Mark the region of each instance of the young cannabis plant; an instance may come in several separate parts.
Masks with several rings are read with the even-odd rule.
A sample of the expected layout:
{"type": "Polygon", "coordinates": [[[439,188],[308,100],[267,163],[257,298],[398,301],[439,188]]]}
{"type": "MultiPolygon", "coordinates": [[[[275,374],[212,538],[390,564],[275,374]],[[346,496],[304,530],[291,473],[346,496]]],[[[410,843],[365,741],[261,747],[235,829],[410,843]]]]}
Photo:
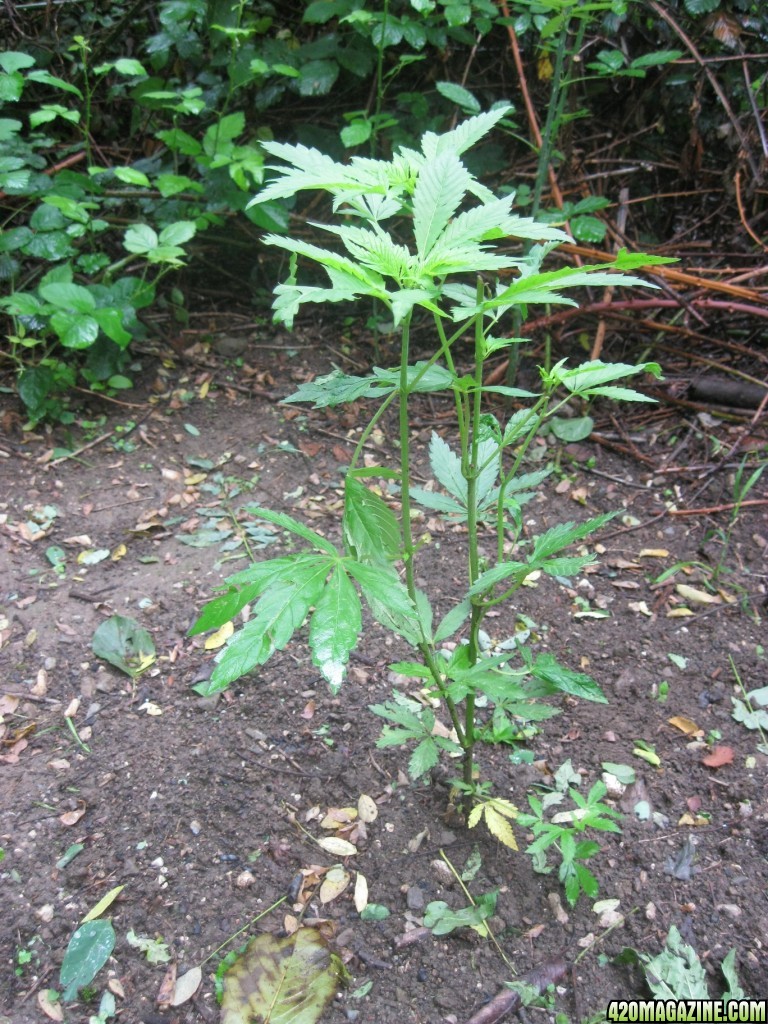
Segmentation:
{"type": "Polygon", "coordinates": [[[665,260],[624,252],[608,265],[543,270],[544,259],[566,236],[557,229],[511,213],[513,197],[497,198],[473,176],[460,158],[508,112],[503,106],[465,121],[444,135],[424,134],[419,151],[402,148],[388,161],[355,157],[346,165],[306,146],[265,143],[265,150],[285,163],[273,168],[278,176],[259,193],[256,203],[293,196],[301,188],[329,192],[336,220],[315,226],[341,244],[334,249],[270,233],[263,241],[291,252],[290,277],[276,288],[275,319],[290,327],[302,304],[374,299],[387,308],[401,337],[400,365],[359,377],[336,372],[301,386],[287,401],[329,406],[366,398],[376,405],[345,478],[341,548],[287,514],[254,507],[252,513],[298,536],[307,546],[297,553],[259,562],[229,578],[224,592],[206,605],[192,633],[218,628],[252,604],[250,619],[232,636],[208,681],[195,687],[201,694],[215,693],[268,660],[308,618],[311,657],[335,693],[342,684],[349,655],[362,630],[361,595],[374,618],[411,646],[415,656],[392,667],[395,671],[422,681],[429,697],[448,713],[451,735],[436,734],[434,710],[399,694],[372,709],[387,720],[380,744],[414,744],[409,771],[416,778],[430,771],[443,751],[460,756],[463,803],[468,812],[478,797],[482,810],[469,817],[472,825],[481,818],[508,843],[507,802],[489,800],[475,777],[475,746],[482,736],[475,699],[482,694],[489,704],[529,703],[560,692],[605,701],[595,681],[561,665],[549,654],[532,654],[525,646],[498,654],[483,654],[479,631],[487,612],[511,598],[533,571],[571,577],[593,561],[593,555],[563,553],[600,527],[610,516],[555,526],[530,542],[523,542],[521,509],[547,472],[521,473],[525,455],[543,421],[574,397],[640,401],[646,396],[614,383],[639,372],[661,373],[656,363],[633,365],[592,362],[568,369],[563,361],[541,375],[540,393],[484,384],[484,364],[493,353],[522,339],[504,336],[503,316],[536,303],[576,304],[564,291],[580,286],[639,285],[645,282],[623,272],[665,260]],[[436,623],[430,597],[416,586],[417,538],[413,531],[418,505],[466,527],[465,587],[455,605],[436,623]],[[454,396],[456,449],[434,434],[430,448],[431,465],[442,492],[413,487],[409,407],[414,395],[442,391],[454,396]],[[360,466],[363,444],[387,409],[399,409],[399,460],[396,466],[360,466]],[[415,313],[433,318],[435,349],[425,360],[411,362],[410,328],[415,313]],[[503,423],[483,406],[491,393],[527,403],[503,423]],[[329,286],[300,284],[296,275],[299,256],[324,268],[329,286]],[[464,338],[472,344],[471,372],[457,367],[456,349],[464,338]],[[526,254],[493,244],[512,237],[534,243],[526,254]],[[367,485],[372,478],[388,482],[391,495],[385,499],[367,485]],[[453,636],[462,640],[449,652],[443,646],[453,636]],[[494,555],[481,557],[481,536],[494,555]]]}

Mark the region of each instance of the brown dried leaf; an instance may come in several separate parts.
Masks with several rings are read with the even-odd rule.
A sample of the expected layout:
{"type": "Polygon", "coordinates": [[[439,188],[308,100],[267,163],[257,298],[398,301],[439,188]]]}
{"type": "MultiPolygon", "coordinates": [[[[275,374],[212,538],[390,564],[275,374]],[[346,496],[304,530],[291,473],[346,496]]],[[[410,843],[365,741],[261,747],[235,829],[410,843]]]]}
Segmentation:
{"type": "Polygon", "coordinates": [[[176,987],[176,982],[177,968],[175,963],[171,963],[167,968],[156,997],[156,1001],[160,1007],[167,1007],[173,999],[176,987]]]}

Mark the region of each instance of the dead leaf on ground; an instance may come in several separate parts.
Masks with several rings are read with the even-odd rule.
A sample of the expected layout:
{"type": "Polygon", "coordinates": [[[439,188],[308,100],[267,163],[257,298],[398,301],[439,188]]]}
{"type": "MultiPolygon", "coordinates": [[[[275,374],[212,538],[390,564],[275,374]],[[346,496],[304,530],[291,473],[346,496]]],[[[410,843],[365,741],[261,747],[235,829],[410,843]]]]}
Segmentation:
{"type": "Polygon", "coordinates": [[[687,736],[699,736],[704,735],[704,731],[691,720],[683,716],[675,716],[667,720],[669,724],[681,731],[687,736]]]}
{"type": "Polygon", "coordinates": [[[733,763],[734,758],[734,750],[728,746],[716,745],[709,754],[702,758],[702,764],[708,767],[717,768],[733,763]]]}
{"type": "Polygon", "coordinates": [[[77,823],[83,816],[86,810],[85,805],[75,810],[66,812],[59,817],[60,822],[65,826],[69,827],[77,823]]]}
{"type": "Polygon", "coordinates": [[[156,997],[156,1001],[159,1006],[164,1007],[170,1005],[176,990],[176,979],[177,969],[175,963],[171,963],[168,967],[166,971],[156,997]]]}
{"type": "Polygon", "coordinates": [[[223,996],[221,1004],[221,1024],[246,1024],[254,1020],[301,1020],[303,1024],[312,1024],[319,1020],[335,996],[342,979],[343,968],[338,958],[332,954],[318,930],[304,927],[293,934],[280,939],[268,934],[258,936],[250,942],[245,952],[223,975],[223,996]]]}
{"type": "Polygon", "coordinates": [[[328,871],[320,887],[319,894],[320,903],[325,904],[331,902],[344,892],[350,883],[351,877],[348,871],[342,867],[337,865],[328,871]]]}

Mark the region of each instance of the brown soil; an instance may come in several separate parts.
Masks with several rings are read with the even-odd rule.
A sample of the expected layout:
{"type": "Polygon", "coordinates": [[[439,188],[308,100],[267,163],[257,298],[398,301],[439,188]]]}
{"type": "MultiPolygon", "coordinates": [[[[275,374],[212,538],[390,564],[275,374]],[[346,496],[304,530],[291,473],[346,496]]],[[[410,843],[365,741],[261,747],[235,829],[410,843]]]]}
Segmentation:
{"type": "MultiPolygon", "coordinates": [[[[724,552],[712,529],[729,527],[730,511],[690,517],[664,513],[670,504],[709,507],[732,501],[727,466],[704,482],[695,474],[661,472],[681,457],[697,462],[707,449],[677,456],[669,435],[676,431],[703,442],[695,421],[626,421],[650,465],[591,441],[558,453],[561,468],[524,512],[532,531],[618,507],[623,513],[602,535],[599,566],[567,587],[549,577],[526,589],[521,605],[490,620],[496,642],[511,636],[518,611],[534,622],[535,645],[594,675],[609,699],[607,706],[558,698],[560,711],[530,743],[536,763],[515,765],[502,745],[481,751],[479,764],[497,793],[526,808],[526,791],[552,785],[552,774],[569,758],[585,793],[601,776],[602,761],[632,765],[638,781],[616,804],[624,813],[621,835],[597,834],[602,850],[592,862],[603,899],[617,899],[625,922],[609,930],[586,896],[570,909],[555,874],[535,874],[529,856],[506,849],[480,828],[468,832],[448,809],[448,788],[406,781],[407,751],[375,748],[381,724],[366,707],[390,695],[389,663],[406,653],[376,626],[363,638],[340,695],[332,697],[299,641],[219,699],[202,699],[189,687],[210,674],[212,654],[185,633],[221,578],[247,565],[245,547],[190,546],[204,526],[256,522],[238,510],[250,501],[289,512],[338,537],[339,487],[363,413],[287,409],[248,388],[284,395],[312,369],[326,372],[331,357],[307,348],[249,347],[239,372],[229,363],[183,361],[170,371],[145,358],[146,392],[160,399],[135,409],[105,406],[106,421],[93,432],[110,435],[74,458],[55,462],[46,449],[68,443],[64,430],[35,442],[0,442],[0,693],[21,698],[3,704],[2,820],[1,1021],[42,1022],[38,993],[58,986],[58,971],[70,936],[89,909],[118,884],[125,887],[108,912],[118,937],[114,953],[94,982],[95,1002],[68,1005],[65,1021],[86,1023],[110,977],[122,986],[118,1019],[135,1024],[178,1024],[219,1019],[212,978],[221,956],[251,934],[282,929],[287,902],[268,913],[303,868],[335,863],[309,836],[326,835],[313,808],[355,807],[362,793],[375,799],[379,812],[346,867],[366,875],[371,901],[391,911],[383,922],[360,921],[349,890],[322,907],[315,890],[306,916],[325,918],[351,977],[323,1020],[364,1024],[463,1024],[514,975],[495,947],[472,931],[397,945],[431,900],[467,905],[436,862],[443,853],[459,871],[476,849],[482,865],[468,886],[473,896],[499,891],[493,931],[516,975],[559,955],[572,966],[558,987],[554,1008],[576,1022],[602,1011],[610,999],[648,996],[641,974],[611,961],[625,946],[656,955],[675,924],[709,971],[713,996],[722,991],[719,964],[732,947],[746,994],[763,998],[768,990],[768,816],[761,737],[731,717],[735,667],[748,690],[768,684],[765,623],[768,510],[760,503],[741,510],[724,552]],[[160,658],[136,683],[93,657],[90,644],[96,626],[114,612],[133,617],[151,632],[160,658]],[[203,984],[194,999],[172,1010],[156,1004],[166,965],[152,965],[125,938],[129,931],[165,941],[180,972],[203,963],[203,984]],[[682,582],[704,590],[704,570],[694,568],[657,587],[652,581],[677,561],[716,564],[723,553],[718,604],[695,604],[674,588],[682,582]],[[683,715],[734,755],[719,769],[702,763],[708,750],[668,722],[683,715]],[[632,754],[638,739],[656,747],[659,768],[632,754]],[[111,555],[91,567],[77,562],[79,552],[106,549],[111,555]],[[67,557],[59,576],[45,553],[54,544],[67,557]],[[73,843],[84,849],[63,869],[55,866],[73,843]],[[692,865],[674,866],[688,843],[696,847],[692,865]],[[651,808],[648,820],[634,813],[641,799],[651,808]],[[602,607],[610,618],[575,616],[602,607]],[[272,375],[248,375],[248,363],[272,375]],[[220,955],[213,952],[246,928],[220,955]]],[[[462,535],[423,520],[433,537],[419,569],[442,614],[459,591],[454,575],[462,535]]],[[[414,428],[421,453],[443,421],[439,405],[424,408],[414,428]]],[[[278,530],[275,543],[261,550],[257,531],[251,539],[256,559],[273,555],[287,543],[278,530]]],[[[737,435],[718,421],[706,430],[728,447],[737,435]]],[[[766,498],[766,478],[749,497],[766,498]]],[[[542,1020],[553,1011],[533,1009],[529,1019],[542,1020]]]]}

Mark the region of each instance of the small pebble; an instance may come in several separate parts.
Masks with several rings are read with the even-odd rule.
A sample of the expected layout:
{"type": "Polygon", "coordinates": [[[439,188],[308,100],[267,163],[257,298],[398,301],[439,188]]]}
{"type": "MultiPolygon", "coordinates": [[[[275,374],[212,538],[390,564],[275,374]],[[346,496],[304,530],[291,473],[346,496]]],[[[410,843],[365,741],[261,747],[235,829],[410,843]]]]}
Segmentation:
{"type": "Polygon", "coordinates": [[[416,912],[423,911],[425,904],[425,898],[423,890],[418,886],[410,886],[406,893],[406,904],[409,910],[416,912]]]}

